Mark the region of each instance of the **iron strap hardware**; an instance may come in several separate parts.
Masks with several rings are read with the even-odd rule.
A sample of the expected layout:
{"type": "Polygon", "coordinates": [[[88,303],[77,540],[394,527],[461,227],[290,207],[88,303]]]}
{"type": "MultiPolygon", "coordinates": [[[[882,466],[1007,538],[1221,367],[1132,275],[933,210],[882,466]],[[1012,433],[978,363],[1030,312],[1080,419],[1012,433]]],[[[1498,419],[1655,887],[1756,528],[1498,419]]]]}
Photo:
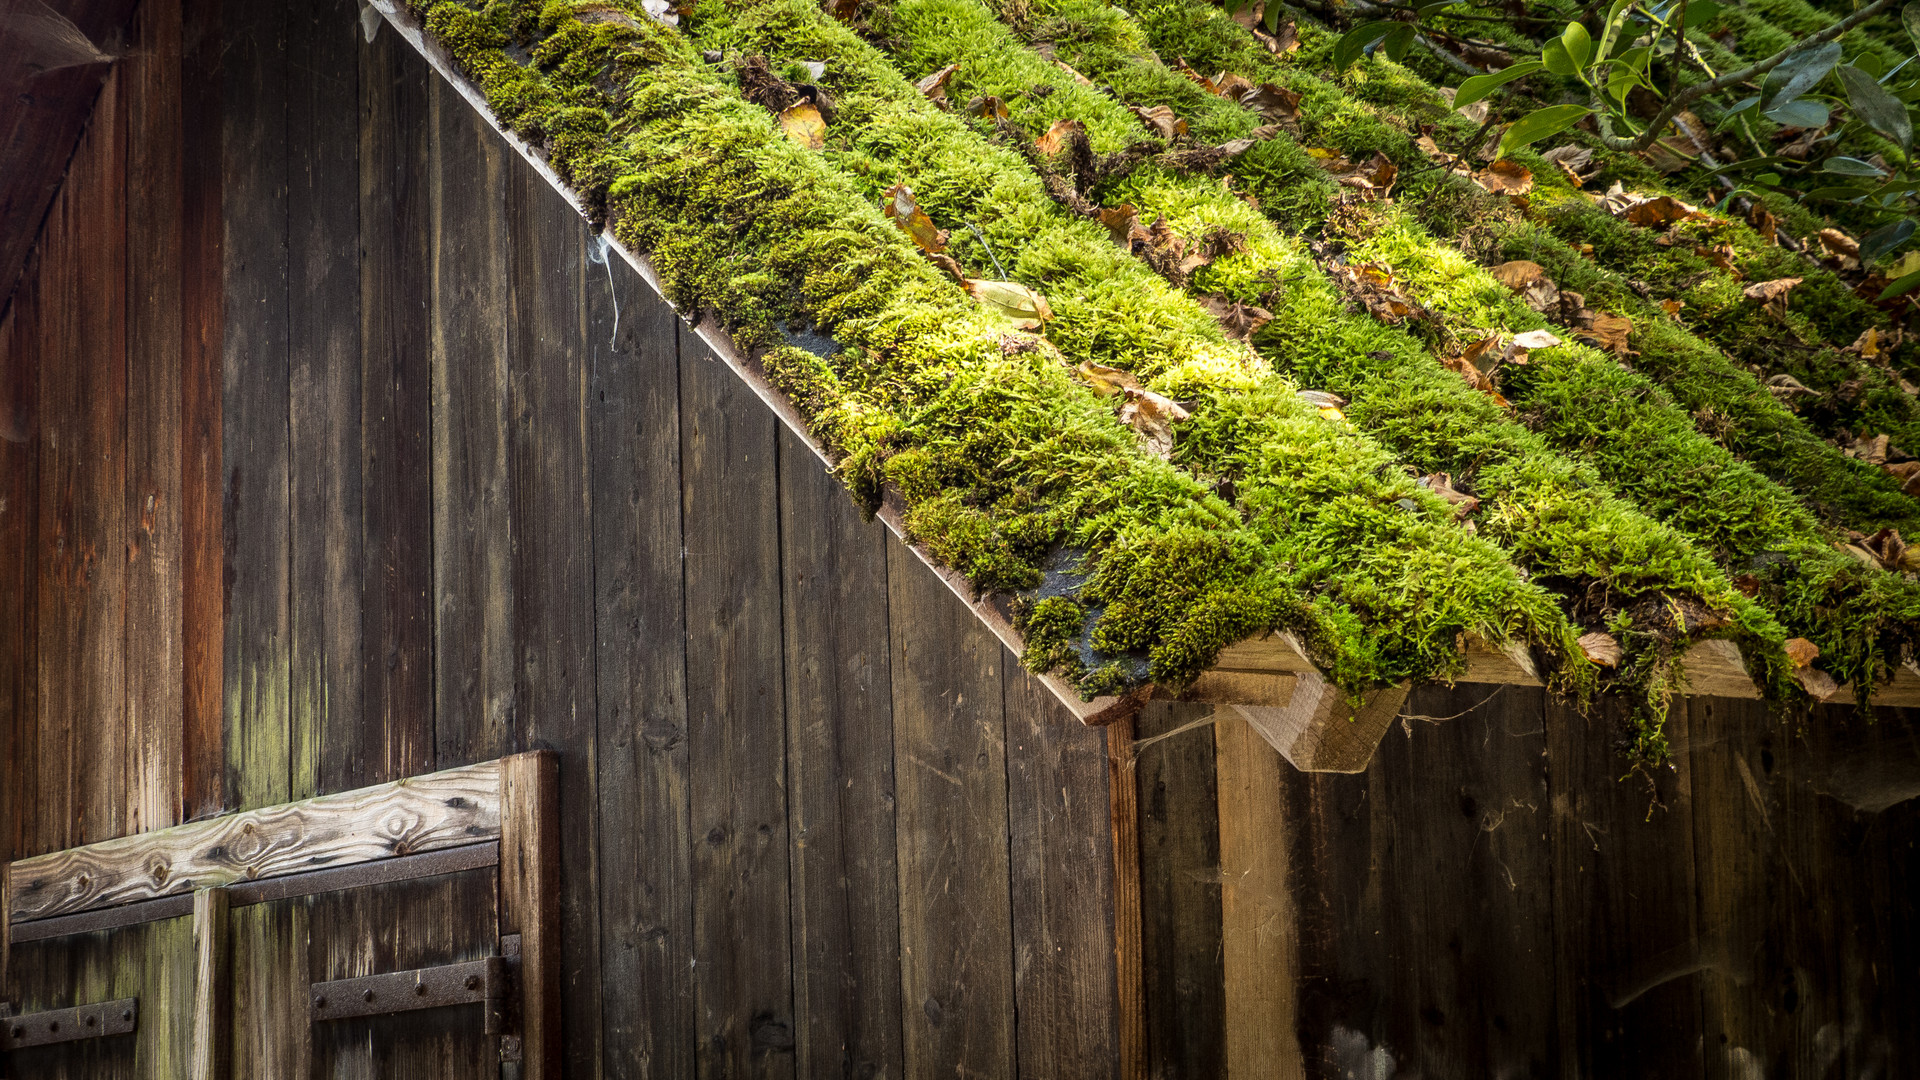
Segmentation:
{"type": "Polygon", "coordinates": [[[128,998],[0,1018],[0,1050],[12,1050],[129,1033],[136,1029],[138,1014],[138,998],[128,998]]]}
{"type": "Polygon", "coordinates": [[[310,987],[310,1018],[315,1022],[381,1015],[430,1008],[471,1004],[483,1005],[486,1034],[497,1034],[501,1031],[506,982],[503,958],[497,956],[450,965],[314,983],[310,987]]]}

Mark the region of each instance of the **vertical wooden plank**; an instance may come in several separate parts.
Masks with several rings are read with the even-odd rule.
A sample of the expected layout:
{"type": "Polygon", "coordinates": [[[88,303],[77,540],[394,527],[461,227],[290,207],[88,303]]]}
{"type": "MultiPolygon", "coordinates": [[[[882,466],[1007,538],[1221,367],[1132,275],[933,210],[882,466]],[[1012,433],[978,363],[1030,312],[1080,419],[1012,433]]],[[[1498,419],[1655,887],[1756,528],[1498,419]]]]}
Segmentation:
{"type": "MultiPolygon", "coordinates": [[[[288,57],[301,57],[301,75],[287,81],[289,426],[290,580],[289,633],[290,799],[393,779],[377,769],[388,761],[385,741],[365,734],[362,703],[362,531],[360,250],[373,251],[405,231],[407,222],[375,218],[363,243],[356,190],[343,180],[356,174],[360,147],[356,8],[351,0],[316,0],[289,6],[288,57]]],[[[385,117],[372,115],[365,126],[377,130],[385,117]]]]}
{"type": "Polygon", "coordinates": [[[789,896],[789,864],[782,673],[776,419],[704,344],[685,330],[681,335],[683,510],[686,552],[688,755],[694,849],[692,860],[697,1051],[701,1076],[786,1076],[794,1069],[789,896]]]}
{"type": "Polygon", "coordinates": [[[229,801],[239,809],[284,802],[292,797],[289,665],[290,613],[288,194],[286,6],[273,4],[228,4],[222,14],[224,210],[223,493],[225,632],[223,668],[229,801]]]}
{"type": "Polygon", "coordinates": [[[225,809],[224,655],[223,466],[223,402],[224,262],[222,112],[224,89],[217,24],[221,0],[181,0],[182,223],[179,268],[181,315],[180,511],[182,655],[182,817],[189,820],[214,815],[225,809]]]}
{"type": "Polygon", "coordinates": [[[40,585],[46,617],[40,621],[41,727],[45,733],[40,792],[68,801],[42,838],[49,850],[120,836],[129,829],[130,762],[126,723],[125,636],[127,549],[127,397],[124,125],[116,70],[107,80],[43,235],[45,255],[41,296],[43,438],[41,535],[51,548],[40,585]]]}
{"type": "MultiPolygon", "coordinates": [[[[38,451],[36,391],[39,362],[39,345],[32,278],[20,288],[0,325],[0,491],[0,772],[6,784],[0,791],[0,857],[8,861],[28,854],[37,828],[37,710],[38,682],[34,598],[37,583],[38,451]]],[[[6,993],[5,973],[0,970],[0,996],[6,993]]]]}
{"type": "Polygon", "coordinates": [[[783,428],[780,434],[780,536],[784,607],[788,775],[793,877],[794,988],[798,1072],[802,1077],[897,1076],[902,1073],[898,875],[895,838],[893,738],[884,526],[862,518],[841,486],[797,436],[783,428]]]}
{"type": "MultiPolygon", "coordinates": [[[[1691,782],[1687,757],[1676,757],[1672,768],[1631,773],[1615,751],[1624,706],[1604,699],[1589,719],[1554,701],[1546,704],[1554,857],[1554,910],[1557,1017],[1561,1070],[1576,1075],[1699,1075],[1704,1071],[1698,987],[1688,976],[1699,970],[1699,940],[1695,926],[1691,782]]],[[[1675,745],[1688,746],[1686,708],[1668,715],[1669,737],[1675,745]]]]}
{"type": "Polygon", "coordinates": [[[118,78],[127,130],[126,190],[128,331],[127,491],[126,688],[133,788],[131,831],[165,827],[181,820],[183,648],[181,500],[182,320],[180,271],[183,221],[180,0],[148,0],[137,11],[132,48],[118,78]]]}
{"type": "MultiPolygon", "coordinates": [[[[432,592],[434,539],[432,431],[433,299],[435,96],[449,92],[395,32],[384,31],[365,43],[354,19],[337,20],[357,48],[361,86],[360,175],[360,443],[355,449],[362,479],[362,560],[355,583],[362,601],[359,727],[343,732],[322,767],[329,781],[345,789],[429,771],[435,767],[432,592]]],[[[477,326],[462,332],[478,334],[501,329],[477,326]]]]}
{"type": "Polygon", "coordinates": [[[494,758],[508,751],[514,684],[510,573],[511,531],[508,471],[508,302],[505,217],[506,151],[466,102],[436,79],[431,84],[432,135],[431,376],[435,764],[441,768],[494,758]]]}
{"type": "Polygon", "coordinates": [[[562,923],[556,902],[562,890],[560,756],[552,751],[535,751],[510,756],[501,762],[501,809],[499,933],[521,935],[520,993],[525,1080],[558,1080],[565,1060],[562,1033],[562,923]]]}
{"type": "MultiPolygon", "coordinates": [[[[618,346],[603,345],[597,331],[591,338],[595,390],[591,400],[593,476],[599,820],[605,1071],[613,1077],[682,1077],[694,1074],[694,1038],[690,803],[687,750],[677,314],[616,256],[610,300],[620,313],[618,346]]],[[[590,287],[589,296],[598,326],[601,291],[590,287]]]]}
{"type": "Polygon", "coordinates": [[[308,987],[314,980],[309,951],[313,897],[243,907],[230,913],[231,1008],[229,1012],[231,1077],[303,1078],[310,1076],[313,1053],[311,1025],[305,1010],[294,1006],[305,1001],[308,987]]]}
{"type": "Polygon", "coordinates": [[[1114,936],[1119,1066],[1119,1080],[1145,1080],[1148,1068],[1146,1010],[1143,961],[1143,925],[1139,799],[1134,747],[1136,720],[1131,713],[1106,727],[1110,832],[1113,857],[1114,936]]]}
{"type": "Polygon", "coordinates": [[[1292,768],[1246,721],[1224,709],[1216,710],[1214,726],[1222,889],[1222,927],[1226,1075],[1237,1080],[1304,1080],[1306,1070],[1297,1032],[1299,971],[1297,910],[1288,891],[1290,834],[1298,825],[1287,820],[1283,770],[1292,768]]]}
{"type": "Polygon", "coordinates": [[[887,584],[893,641],[892,668],[906,1077],[1011,1076],[1016,1074],[1005,731],[1000,642],[902,544],[889,539],[887,584]]]}
{"type": "Polygon", "coordinates": [[[1139,788],[1144,985],[1147,1004],[1149,1071],[1154,1076],[1221,1076],[1226,1069],[1219,822],[1213,738],[1204,727],[1168,734],[1208,715],[1212,706],[1153,701],[1140,712],[1136,725],[1141,743],[1158,735],[1170,736],[1139,748],[1135,762],[1139,788]]]}
{"type": "Polygon", "coordinates": [[[1044,685],[1023,671],[1015,654],[1002,652],[1007,739],[1008,805],[1012,879],[1012,918],[1019,1075],[1028,1077],[1113,1078],[1120,1066],[1118,991],[1114,931],[1115,900],[1105,732],[1076,720],[1044,685]]]}
{"type": "Polygon", "coordinates": [[[192,1080],[226,1080],[230,1062],[230,1035],[227,1020],[231,999],[231,974],[229,948],[228,893],[223,889],[202,889],[195,892],[192,925],[195,959],[191,1017],[192,1049],[189,1075],[192,1080]]]}
{"type": "MultiPolygon", "coordinates": [[[[554,750],[567,781],[560,793],[560,907],[563,980],[568,1004],[563,1041],[570,1076],[596,1076],[600,1066],[600,992],[597,845],[592,509],[588,460],[586,282],[587,229],[579,215],[539,174],[516,158],[508,183],[509,278],[512,301],[509,468],[512,505],[516,743],[554,750]]],[[[612,334],[610,322],[593,328],[599,341],[612,334]]]]}

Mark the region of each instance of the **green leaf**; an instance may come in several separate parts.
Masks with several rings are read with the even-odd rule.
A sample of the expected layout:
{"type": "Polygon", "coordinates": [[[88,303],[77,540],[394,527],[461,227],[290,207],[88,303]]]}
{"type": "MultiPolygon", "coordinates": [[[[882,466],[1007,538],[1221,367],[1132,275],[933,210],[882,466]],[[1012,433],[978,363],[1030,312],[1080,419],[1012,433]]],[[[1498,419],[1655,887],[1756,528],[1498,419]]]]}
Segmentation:
{"type": "Polygon", "coordinates": [[[1463,108],[1483,99],[1495,89],[1509,82],[1544,69],[1544,64],[1536,60],[1527,60],[1512,65],[1497,72],[1470,77],[1462,82],[1454,97],[1455,109],[1463,108]]]}
{"type": "Polygon", "coordinates": [[[1450,7],[1464,2],[1464,0],[1438,0],[1438,2],[1429,3],[1419,6],[1416,10],[1415,15],[1417,19],[1425,19],[1450,7]]]}
{"type": "Polygon", "coordinates": [[[1556,134],[1569,128],[1593,111],[1585,106],[1567,104],[1547,107],[1535,111],[1510,124],[1501,141],[1499,153],[1504,156],[1511,151],[1556,134]]]}
{"type": "Polygon", "coordinates": [[[1867,234],[1860,242],[1860,258],[1863,264],[1867,264],[1892,251],[1914,235],[1917,223],[1911,218],[1903,218],[1867,234]]]}
{"type": "Polygon", "coordinates": [[[1792,101],[1818,84],[1841,58],[1842,48],[1838,42],[1829,42],[1794,52],[1768,74],[1763,87],[1763,93],[1774,92],[1768,109],[1776,109],[1792,101]]]}
{"type": "Polygon", "coordinates": [[[1592,55],[1592,42],[1587,30],[1578,22],[1569,23],[1559,40],[1577,68],[1584,68],[1592,55]]]}
{"type": "Polygon", "coordinates": [[[1614,0],[1605,20],[1602,25],[1603,31],[1597,54],[1603,58],[1611,54],[1612,48],[1617,38],[1619,30],[1628,10],[1636,0],[1614,0]]]}
{"type": "Polygon", "coordinates": [[[1407,23],[1399,23],[1383,37],[1380,49],[1388,58],[1397,62],[1403,58],[1415,38],[1415,26],[1407,23]]]}
{"type": "Polygon", "coordinates": [[[1542,51],[1542,62],[1551,73],[1565,77],[1575,76],[1579,70],[1561,39],[1553,39],[1546,43],[1542,51]]]}
{"type": "Polygon", "coordinates": [[[1802,198],[1808,201],[1830,200],[1835,201],[1852,201],[1870,194],[1870,188],[1858,185],[1841,185],[1817,188],[1805,193],[1802,198]]]}
{"type": "Polygon", "coordinates": [[[1721,6],[1713,0],[1690,0],[1686,11],[1685,28],[1691,28],[1699,26],[1717,17],[1721,11],[1721,6]]]}
{"type": "Polygon", "coordinates": [[[1758,104],[1761,99],[1757,96],[1751,96],[1741,100],[1728,109],[1723,115],[1723,119],[1732,117],[1758,104]]]}
{"type": "Polygon", "coordinates": [[[1856,113],[1875,130],[1899,143],[1903,150],[1911,149],[1913,132],[1907,107],[1891,95],[1868,73],[1854,66],[1844,65],[1835,69],[1856,113]]]}
{"type": "Polygon", "coordinates": [[[1846,156],[1836,156],[1826,160],[1822,167],[1824,171],[1841,175],[1876,178],[1887,175],[1884,170],[1864,160],[1846,156]]]}
{"type": "Polygon", "coordinates": [[[1824,127],[1831,116],[1828,107],[1820,102],[1808,100],[1796,100],[1767,109],[1764,116],[1783,126],[1814,129],[1824,127]]]}
{"type": "Polygon", "coordinates": [[[1363,55],[1366,48],[1384,37],[1396,27],[1405,24],[1389,21],[1375,21],[1362,24],[1341,37],[1334,46],[1332,57],[1336,72],[1343,72],[1363,55]]]}
{"type": "Polygon", "coordinates": [[[1920,2],[1906,4],[1901,11],[1901,21],[1905,29],[1916,44],[1920,44],[1920,2]]]}
{"type": "Polygon", "coordinates": [[[1879,296],[1877,300],[1884,301],[1901,296],[1913,291],[1916,287],[1920,287],[1920,270],[1892,281],[1879,296]]]}

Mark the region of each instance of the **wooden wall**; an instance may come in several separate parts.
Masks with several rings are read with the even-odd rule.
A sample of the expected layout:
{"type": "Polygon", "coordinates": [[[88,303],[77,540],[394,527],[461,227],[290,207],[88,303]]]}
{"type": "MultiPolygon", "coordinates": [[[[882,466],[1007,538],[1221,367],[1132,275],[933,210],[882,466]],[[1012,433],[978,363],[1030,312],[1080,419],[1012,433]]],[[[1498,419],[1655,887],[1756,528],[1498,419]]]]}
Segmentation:
{"type": "MultiPolygon", "coordinates": [[[[1912,1075],[1920,1065],[1920,739],[1911,710],[1883,710],[1871,725],[1838,706],[1773,717],[1761,703],[1697,698],[1674,710],[1672,767],[1635,773],[1614,750],[1616,715],[1581,716],[1535,689],[1468,686],[1417,690],[1365,774],[1302,775],[1250,752],[1247,725],[1234,719],[1177,734],[1139,749],[1149,1059],[1154,1076],[1429,1078],[1598,1077],[1844,1078],[1912,1075]]],[[[1153,704],[1139,720],[1144,738],[1202,718],[1205,707],[1153,704]]]]}
{"type": "MultiPolygon", "coordinates": [[[[261,4],[144,0],[133,57],[114,70],[3,335],[8,439],[0,444],[1,733],[10,857],[542,747],[562,756],[565,1022],[570,1076],[1111,1076],[1119,1059],[1106,737],[1073,721],[912,554],[859,514],[822,466],[621,260],[599,261],[586,224],[390,29],[365,41],[353,0],[261,4]]],[[[263,908],[234,924],[250,972],[298,972],[312,926],[263,908]]],[[[249,1029],[246,999],[290,987],[236,987],[237,1065],[245,1075],[305,1075],[312,1048],[249,1029]]]]}

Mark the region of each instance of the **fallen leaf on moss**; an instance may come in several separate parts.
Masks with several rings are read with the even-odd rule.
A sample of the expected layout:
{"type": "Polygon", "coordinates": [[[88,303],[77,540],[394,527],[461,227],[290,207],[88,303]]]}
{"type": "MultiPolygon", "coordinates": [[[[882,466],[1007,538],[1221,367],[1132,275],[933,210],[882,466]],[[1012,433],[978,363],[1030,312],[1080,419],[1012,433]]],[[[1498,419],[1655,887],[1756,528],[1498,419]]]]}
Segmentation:
{"type": "Polygon", "coordinates": [[[1254,2],[1230,11],[1233,22],[1250,31],[1262,24],[1267,6],[1265,0],[1254,0],[1254,2]]]}
{"type": "Polygon", "coordinates": [[[1839,686],[1832,677],[1820,669],[1809,666],[1795,669],[1793,676],[1807,694],[1816,700],[1824,703],[1838,692],[1839,686]]]}
{"type": "Polygon", "coordinates": [[[1804,279],[1797,277],[1791,277],[1756,283],[1746,286],[1743,290],[1743,297],[1767,303],[1782,301],[1804,279]]]}
{"type": "Polygon", "coordinates": [[[1258,113],[1265,119],[1291,125],[1297,123],[1302,95],[1270,82],[1250,88],[1239,95],[1237,99],[1242,106],[1258,113]]]}
{"type": "Polygon", "coordinates": [[[1009,119],[1010,113],[1007,104],[999,97],[992,94],[970,100],[965,110],[968,115],[994,122],[1009,119]]]}
{"type": "Polygon", "coordinates": [[[1556,165],[1576,190],[1582,187],[1585,181],[1582,172],[1590,165],[1593,154],[1592,149],[1571,144],[1566,144],[1546,151],[1542,156],[1556,165]]]}
{"type": "Polygon", "coordinates": [[[1210,78],[1203,78],[1198,81],[1200,85],[1214,95],[1239,100],[1241,95],[1255,88],[1255,84],[1250,80],[1236,73],[1231,73],[1223,70],[1210,78]]]}
{"type": "Polygon", "coordinates": [[[1062,119],[1053,122],[1048,129],[1036,142],[1036,147],[1042,155],[1050,157],[1056,155],[1066,148],[1074,137],[1085,133],[1085,124],[1080,120],[1062,119]]]}
{"type": "Polygon", "coordinates": [[[1777,243],[1778,219],[1761,203],[1756,201],[1751,204],[1747,217],[1748,222],[1760,235],[1765,244],[1772,246],[1777,243]]]}
{"type": "Polygon", "coordinates": [[[985,306],[1013,320],[1015,326],[1024,329],[1037,329],[1054,315],[1043,295],[1025,286],[1014,282],[967,279],[961,283],[968,293],[985,306]]]}
{"type": "Polygon", "coordinates": [[[1863,436],[1855,441],[1848,449],[1849,455],[1872,464],[1885,464],[1889,454],[1890,437],[1884,433],[1873,436],[1863,436]]]}
{"type": "Polygon", "coordinates": [[[1784,647],[1788,659],[1795,668],[1807,667],[1821,654],[1821,650],[1809,640],[1804,638],[1794,638],[1786,641],[1784,647]]]}
{"type": "Polygon", "coordinates": [[[1859,540],[1859,546],[1871,554],[1880,566],[1891,571],[1902,572],[1920,570],[1920,549],[1910,548],[1895,528],[1884,528],[1859,540]]]}
{"type": "Polygon", "coordinates": [[[1534,182],[1530,170],[1510,159],[1502,158],[1489,165],[1486,169],[1474,174],[1475,183],[1490,193],[1508,195],[1525,195],[1533,190],[1534,182]]]}
{"type": "Polygon", "coordinates": [[[1514,344],[1522,348],[1533,350],[1549,348],[1561,345],[1562,341],[1549,331],[1542,329],[1517,334],[1514,339],[1514,344]]]}
{"type": "Polygon", "coordinates": [[[675,5],[671,0],[643,0],[642,7],[647,14],[656,20],[670,26],[678,26],[680,21],[679,14],[675,5]]]}
{"type": "Polygon", "coordinates": [[[1660,306],[1664,312],[1670,316],[1677,316],[1680,311],[1685,307],[1685,302],[1677,299],[1666,299],[1659,302],[1660,306]]]}
{"type": "Polygon", "coordinates": [[[1612,635],[1602,632],[1592,632],[1578,638],[1578,645],[1587,659],[1596,665],[1609,668],[1617,668],[1623,653],[1618,642],[1612,635]]]}
{"type": "Polygon", "coordinates": [[[916,82],[916,87],[927,99],[936,103],[945,104],[947,100],[947,85],[958,69],[958,64],[941,68],[916,82]]]}
{"type": "Polygon", "coordinates": [[[1902,485],[1902,492],[1910,496],[1920,496],[1920,460],[1896,463],[1887,463],[1880,467],[1902,485]]]}
{"type": "Polygon", "coordinates": [[[1333,268],[1335,280],[1350,297],[1359,301],[1372,316],[1389,323],[1397,323],[1421,311],[1414,301],[1396,288],[1391,271],[1377,264],[1344,264],[1333,268]]]}
{"type": "Polygon", "coordinates": [[[1145,227],[1140,224],[1137,209],[1130,203],[1125,203],[1116,208],[1100,208],[1099,219],[1108,228],[1115,243],[1132,250],[1136,241],[1142,243],[1149,243],[1152,239],[1145,227]]]}
{"type": "Polygon", "coordinates": [[[1282,56],[1292,53],[1299,48],[1298,30],[1295,21],[1289,20],[1279,26],[1275,33],[1270,34],[1256,27],[1253,31],[1254,36],[1271,53],[1282,56]]]}
{"type": "Polygon", "coordinates": [[[1608,314],[1598,314],[1593,317],[1591,328],[1580,332],[1577,336],[1590,340],[1603,349],[1617,356],[1637,355],[1629,346],[1629,339],[1632,329],[1632,322],[1627,317],[1608,314]]]}
{"type": "Polygon", "coordinates": [[[1788,398],[1797,395],[1820,396],[1819,392],[1807,387],[1788,374],[1779,374],[1768,379],[1766,383],[1767,388],[1778,397],[1788,398]]]}
{"type": "Polygon", "coordinates": [[[1122,390],[1126,400],[1120,410],[1119,417],[1142,437],[1148,451],[1163,459],[1170,458],[1174,440],[1172,425],[1190,418],[1188,411],[1172,400],[1152,391],[1130,386],[1122,390]]]}
{"type": "Polygon", "coordinates": [[[1646,227],[1656,227],[1686,220],[1705,220],[1707,216],[1688,204],[1667,195],[1663,195],[1633,202],[1624,209],[1624,217],[1631,224],[1646,227]]]}
{"type": "Polygon", "coordinates": [[[955,282],[964,286],[967,279],[964,271],[958,262],[949,255],[936,253],[928,255],[928,259],[937,267],[950,275],[955,282]]]}
{"type": "Polygon", "coordinates": [[[1240,341],[1246,341],[1262,327],[1273,319],[1273,314],[1264,308],[1234,301],[1222,296],[1208,295],[1200,298],[1200,302],[1217,320],[1229,338],[1240,341]]]}
{"type": "Polygon", "coordinates": [[[1125,370],[1111,367],[1088,360],[1077,365],[1076,372],[1099,396],[1108,397],[1117,395],[1128,389],[1141,389],[1140,384],[1132,373],[1125,370]]]}
{"type": "Polygon", "coordinates": [[[1493,267],[1490,272],[1494,278],[1522,297],[1529,307],[1543,314],[1557,314],[1560,306],[1560,294],[1557,287],[1540,264],[1527,260],[1514,260],[1493,267]]]}
{"type": "Polygon", "coordinates": [[[1422,487],[1438,495],[1453,506],[1455,519],[1462,519],[1473,513],[1480,506],[1480,500],[1476,497],[1456,490],[1451,484],[1450,474],[1443,472],[1422,476],[1417,482],[1422,487]]]}
{"type": "Polygon", "coordinates": [[[808,149],[818,150],[823,148],[825,123],[818,108],[812,102],[800,102],[782,111],[778,117],[781,128],[789,140],[808,149]]]}
{"type": "Polygon", "coordinates": [[[1843,351],[1861,356],[1867,359],[1876,359],[1880,356],[1882,351],[1879,342],[1879,331],[1877,327],[1870,327],[1859,335],[1854,342],[1843,351]]]}
{"type": "Polygon", "coordinates": [[[884,193],[885,203],[883,208],[886,216],[911,237],[923,253],[936,254],[945,251],[949,238],[948,233],[938,228],[918,205],[909,186],[901,182],[889,188],[884,193]]]}
{"type": "Polygon", "coordinates": [[[1071,66],[1057,59],[1053,59],[1052,63],[1058,68],[1067,73],[1077,83],[1084,86],[1091,87],[1095,85],[1094,83],[1071,66]]]}
{"type": "Polygon", "coordinates": [[[1730,243],[1724,243],[1709,247],[1695,247],[1695,254],[1705,259],[1718,269],[1727,272],[1735,281],[1744,280],[1744,275],[1734,261],[1737,252],[1730,243]]]}
{"type": "Polygon", "coordinates": [[[1311,147],[1305,147],[1305,151],[1321,169],[1331,172],[1347,169],[1350,164],[1344,156],[1337,151],[1325,148],[1311,147]]]}
{"type": "Polygon", "coordinates": [[[1752,574],[1743,574],[1734,578],[1732,583],[1736,589],[1744,595],[1750,597],[1756,596],[1760,590],[1762,584],[1759,578],[1752,574]]]}
{"type": "Polygon", "coordinates": [[[1682,111],[1673,118],[1674,131],[1637,154],[1663,175],[1674,173],[1691,166],[1708,149],[1700,140],[1698,134],[1706,130],[1705,125],[1691,112],[1682,111]]]}
{"type": "Polygon", "coordinates": [[[1338,422],[1345,419],[1343,410],[1346,400],[1339,395],[1324,391],[1312,390],[1297,390],[1296,395],[1314,407],[1323,418],[1338,422]]]}
{"type": "Polygon", "coordinates": [[[1130,107],[1131,111],[1139,118],[1147,128],[1164,140],[1171,142],[1177,136],[1185,136],[1189,129],[1186,121],[1176,116],[1168,106],[1159,105],[1145,108],[1139,107],[1130,107]]]}
{"type": "Polygon", "coordinates": [[[834,18],[843,23],[853,23],[857,17],[859,5],[859,0],[827,0],[827,8],[834,18]]]}
{"type": "MultiPolygon", "coordinates": [[[[1268,124],[1255,129],[1246,137],[1221,144],[1217,149],[1223,157],[1232,157],[1243,153],[1257,144],[1273,137],[1280,132],[1280,125],[1268,124]]],[[[1253,205],[1257,208],[1257,201],[1249,194],[1248,199],[1253,201],[1253,205]]]]}
{"type": "Polygon", "coordinates": [[[1820,231],[1816,236],[1821,245],[1834,256],[1843,259],[1857,260],[1860,251],[1858,242],[1840,230],[1833,228],[1828,228],[1820,231]]]}

